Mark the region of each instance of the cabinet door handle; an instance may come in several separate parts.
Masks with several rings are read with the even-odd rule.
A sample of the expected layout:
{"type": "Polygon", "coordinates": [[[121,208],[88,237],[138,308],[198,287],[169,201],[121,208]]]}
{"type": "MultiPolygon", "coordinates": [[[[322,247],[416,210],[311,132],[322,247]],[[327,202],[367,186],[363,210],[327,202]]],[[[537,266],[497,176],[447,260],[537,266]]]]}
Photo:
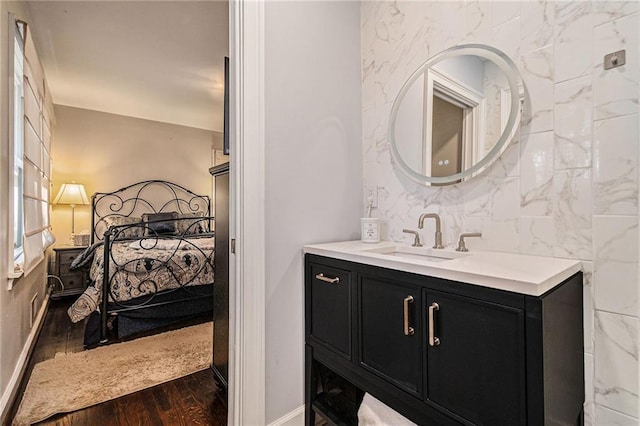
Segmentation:
{"type": "Polygon", "coordinates": [[[435,312],[439,310],[439,304],[434,302],[428,307],[429,323],[429,346],[436,346],[440,344],[440,339],[435,336],[435,312]]]}
{"type": "Polygon", "coordinates": [[[414,328],[409,326],[409,304],[414,302],[414,298],[410,295],[404,298],[404,335],[407,336],[414,335],[414,328]]]}
{"type": "Polygon", "coordinates": [[[316,279],[332,284],[338,284],[339,282],[339,277],[328,277],[323,275],[325,274],[322,273],[320,273],[315,276],[316,279]]]}

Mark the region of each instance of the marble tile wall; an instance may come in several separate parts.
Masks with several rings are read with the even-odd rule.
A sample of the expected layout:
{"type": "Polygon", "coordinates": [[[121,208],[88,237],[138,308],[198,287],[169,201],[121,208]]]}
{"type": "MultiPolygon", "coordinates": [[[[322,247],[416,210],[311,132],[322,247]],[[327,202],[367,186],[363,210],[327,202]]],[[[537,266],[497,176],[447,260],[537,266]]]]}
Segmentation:
{"type": "MultiPolygon", "coordinates": [[[[587,425],[639,425],[638,316],[639,233],[638,228],[639,63],[640,2],[588,1],[536,1],[520,2],[461,0],[442,2],[427,1],[363,2],[361,8],[362,42],[362,83],[364,178],[365,188],[378,187],[378,209],[373,213],[384,220],[383,238],[399,241],[407,240],[402,228],[416,228],[419,214],[434,211],[442,216],[444,242],[452,247],[461,231],[482,231],[483,239],[468,239],[470,249],[484,249],[582,260],[585,273],[585,376],[587,387],[585,410],[587,425]],[[454,186],[434,188],[413,183],[394,167],[387,143],[387,121],[393,101],[406,78],[430,56],[450,46],[467,42],[484,42],[502,49],[518,64],[527,89],[529,113],[524,117],[515,140],[490,170],[473,180],[454,186]],[[603,70],[603,55],[622,49],[627,51],[627,65],[611,70],[603,70]]],[[[423,230],[423,239],[429,243],[433,238],[432,222],[423,230]]]]}

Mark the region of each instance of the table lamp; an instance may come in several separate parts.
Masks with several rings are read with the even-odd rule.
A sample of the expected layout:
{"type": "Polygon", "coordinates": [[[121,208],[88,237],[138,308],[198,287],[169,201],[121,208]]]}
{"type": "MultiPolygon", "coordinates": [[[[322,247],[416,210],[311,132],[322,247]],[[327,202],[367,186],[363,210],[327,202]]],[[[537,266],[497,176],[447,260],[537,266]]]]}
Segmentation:
{"type": "Polygon", "coordinates": [[[53,204],[60,205],[70,205],[72,210],[72,226],[71,230],[72,236],[75,232],[75,221],[74,210],[76,205],[88,205],[89,201],[84,186],[81,184],[75,183],[75,180],[70,183],[62,184],[53,204]]]}

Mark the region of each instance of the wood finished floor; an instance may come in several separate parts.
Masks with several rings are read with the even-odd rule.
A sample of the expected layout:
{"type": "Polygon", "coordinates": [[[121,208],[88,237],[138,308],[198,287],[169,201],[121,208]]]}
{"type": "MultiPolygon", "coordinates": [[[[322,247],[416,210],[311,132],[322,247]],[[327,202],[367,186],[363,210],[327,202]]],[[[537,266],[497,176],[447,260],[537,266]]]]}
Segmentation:
{"type": "MultiPolygon", "coordinates": [[[[55,416],[37,424],[44,425],[170,425],[227,425],[226,395],[217,389],[213,372],[208,369],[197,373],[75,412],[55,416]]],[[[43,327],[26,371],[26,378],[30,375],[36,363],[55,357],[56,353],[71,353],[82,351],[84,323],[72,324],[65,312],[73,301],[71,298],[55,301],[51,301],[43,327]]],[[[20,402],[18,398],[12,409],[9,418],[13,418],[20,402]]],[[[18,395],[23,393],[27,380],[23,380],[18,395]]]]}

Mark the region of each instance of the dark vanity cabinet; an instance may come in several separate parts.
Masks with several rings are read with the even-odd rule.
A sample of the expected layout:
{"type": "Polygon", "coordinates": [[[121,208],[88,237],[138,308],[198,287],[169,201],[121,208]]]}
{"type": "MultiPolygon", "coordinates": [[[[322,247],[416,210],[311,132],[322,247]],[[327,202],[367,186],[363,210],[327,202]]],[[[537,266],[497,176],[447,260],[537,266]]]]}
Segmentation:
{"type": "Polygon", "coordinates": [[[336,424],[353,424],[362,395],[367,392],[416,423],[426,425],[577,425],[581,423],[584,397],[582,303],[582,274],[577,273],[542,296],[532,296],[307,254],[305,262],[306,344],[306,423],[312,426],[316,413],[336,424]]]}

